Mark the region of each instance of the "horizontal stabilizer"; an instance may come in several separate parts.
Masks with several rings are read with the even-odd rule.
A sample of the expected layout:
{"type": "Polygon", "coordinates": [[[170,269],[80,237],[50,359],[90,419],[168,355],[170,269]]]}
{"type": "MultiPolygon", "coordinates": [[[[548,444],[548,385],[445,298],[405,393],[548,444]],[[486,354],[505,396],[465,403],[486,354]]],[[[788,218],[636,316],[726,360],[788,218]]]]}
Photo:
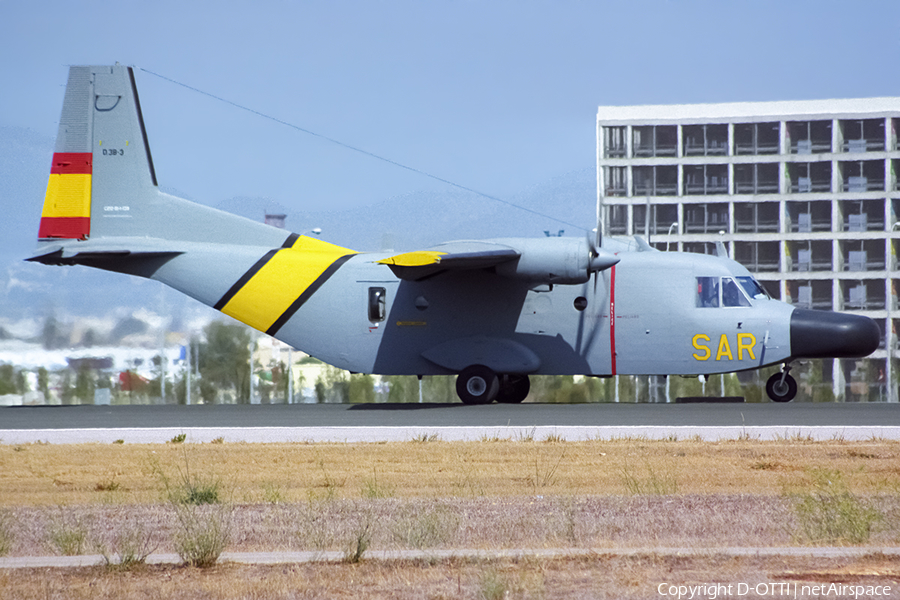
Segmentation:
{"type": "Polygon", "coordinates": [[[82,242],[78,242],[42,244],[33,256],[25,260],[31,262],[36,262],[47,265],[60,266],[82,265],[141,276],[148,277],[162,264],[186,251],[175,243],[169,241],[149,238],[101,238],[82,242]]]}

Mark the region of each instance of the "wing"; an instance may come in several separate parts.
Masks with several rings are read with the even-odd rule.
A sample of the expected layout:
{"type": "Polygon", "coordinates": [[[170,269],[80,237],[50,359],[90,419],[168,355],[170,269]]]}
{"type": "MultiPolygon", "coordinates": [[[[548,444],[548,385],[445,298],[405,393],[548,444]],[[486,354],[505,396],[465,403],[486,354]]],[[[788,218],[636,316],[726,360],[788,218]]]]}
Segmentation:
{"type": "Polygon", "coordinates": [[[405,253],[386,258],[375,262],[387,265],[399,279],[417,281],[448,271],[456,271],[489,268],[518,258],[522,254],[517,250],[507,245],[491,242],[469,241],[459,241],[442,244],[426,250],[405,253]]]}

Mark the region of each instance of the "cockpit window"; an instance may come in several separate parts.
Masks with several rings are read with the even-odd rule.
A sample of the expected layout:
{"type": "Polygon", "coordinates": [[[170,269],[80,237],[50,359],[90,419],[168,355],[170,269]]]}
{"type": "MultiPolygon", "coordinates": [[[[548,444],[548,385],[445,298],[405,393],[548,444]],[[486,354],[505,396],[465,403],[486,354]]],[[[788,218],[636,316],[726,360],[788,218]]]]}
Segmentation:
{"type": "Polygon", "coordinates": [[[734,279],[727,277],[722,277],[722,288],[723,306],[728,307],[750,306],[750,303],[746,296],[742,293],[734,279]]]}
{"type": "Polygon", "coordinates": [[[706,308],[719,306],[719,277],[697,277],[697,307],[702,307],[706,308]]]}
{"type": "Polygon", "coordinates": [[[737,277],[737,280],[750,297],[755,300],[770,299],[769,295],[759,283],[759,282],[752,277],[748,276],[743,276],[741,277],[737,277]]]}
{"type": "Polygon", "coordinates": [[[697,277],[697,291],[696,306],[704,308],[727,307],[746,307],[751,305],[749,300],[736,281],[730,277],[697,277]]]}

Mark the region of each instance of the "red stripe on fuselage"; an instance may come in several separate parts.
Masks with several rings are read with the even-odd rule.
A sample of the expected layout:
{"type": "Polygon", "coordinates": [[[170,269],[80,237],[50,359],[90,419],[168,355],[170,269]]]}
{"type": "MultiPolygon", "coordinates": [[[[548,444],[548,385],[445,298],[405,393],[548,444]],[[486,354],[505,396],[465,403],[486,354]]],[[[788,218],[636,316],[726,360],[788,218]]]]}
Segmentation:
{"type": "Polygon", "coordinates": [[[54,153],[51,168],[51,174],[92,174],[92,153],[54,153]]]}
{"type": "Polygon", "coordinates": [[[614,264],[611,268],[610,289],[609,317],[610,335],[611,375],[617,375],[616,358],[616,349],[615,326],[616,317],[615,308],[615,279],[616,267],[614,264]]]}

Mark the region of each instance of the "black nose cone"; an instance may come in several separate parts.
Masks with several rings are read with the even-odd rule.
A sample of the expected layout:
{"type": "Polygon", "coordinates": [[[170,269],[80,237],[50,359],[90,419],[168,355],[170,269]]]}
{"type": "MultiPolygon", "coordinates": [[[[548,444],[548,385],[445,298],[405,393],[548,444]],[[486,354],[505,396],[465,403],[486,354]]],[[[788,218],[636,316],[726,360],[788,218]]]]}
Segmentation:
{"type": "Polygon", "coordinates": [[[790,327],[791,345],[791,354],[793,358],[846,358],[867,356],[876,350],[880,342],[881,334],[879,327],[873,320],[867,317],[836,312],[795,309],[792,314],[790,327]]]}

